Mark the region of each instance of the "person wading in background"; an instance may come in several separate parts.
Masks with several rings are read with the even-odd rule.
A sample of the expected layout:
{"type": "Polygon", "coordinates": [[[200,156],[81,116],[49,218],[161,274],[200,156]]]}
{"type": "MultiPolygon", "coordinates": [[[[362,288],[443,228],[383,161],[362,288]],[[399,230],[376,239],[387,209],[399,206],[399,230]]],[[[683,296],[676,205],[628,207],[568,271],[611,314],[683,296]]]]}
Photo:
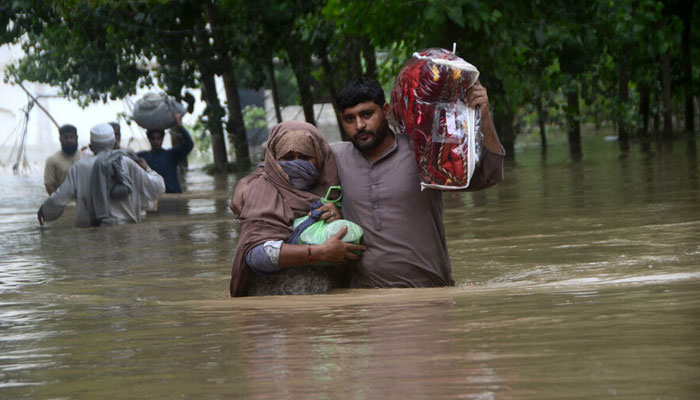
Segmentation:
{"type": "Polygon", "coordinates": [[[66,124],[59,127],[59,139],[61,146],[61,150],[52,155],[46,160],[44,174],[44,183],[46,191],[50,195],[64,182],[71,166],[81,159],[81,152],[77,151],[78,147],[78,141],[77,128],[71,124],[66,124]]]}
{"type": "Polygon", "coordinates": [[[141,151],[137,155],[145,159],[149,166],[161,175],[165,179],[166,193],[181,193],[182,191],[178,178],[178,165],[180,161],[184,160],[193,148],[194,144],[188,132],[182,125],[182,114],[174,113],[176,124],[172,129],[178,132],[181,136],[181,142],[169,149],[163,149],[162,146],[165,132],[161,130],[147,130],[147,136],[151,147],[151,151],[141,151]]]}
{"type": "Polygon", "coordinates": [[[138,163],[130,158],[128,153],[118,150],[113,150],[114,142],[114,132],[111,126],[103,123],[92,127],[90,133],[90,147],[96,156],[82,159],[71,168],[65,181],[42,205],[36,214],[40,224],[59,218],[67,204],[75,198],[76,202],[75,225],[81,227],[111,225],[140,222],[141,211],[147,208],[150,202],[156,201],[165,190],[164,179],[153,170],[141,158],[138,163]]]}

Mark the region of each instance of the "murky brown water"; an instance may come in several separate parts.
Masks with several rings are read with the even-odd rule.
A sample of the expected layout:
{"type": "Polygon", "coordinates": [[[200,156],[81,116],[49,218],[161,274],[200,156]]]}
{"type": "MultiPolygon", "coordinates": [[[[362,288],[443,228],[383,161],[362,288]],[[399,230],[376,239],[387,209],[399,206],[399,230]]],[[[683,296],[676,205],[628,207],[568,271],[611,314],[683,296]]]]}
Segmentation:
{"type": "Polygon", "coordinates": [[[227,279],[238,230],[226,205],[235,177],[213,178],[195,171],[187,175],[188,194],[165,196],[159,211],[142,224],[98,229],[74,229],[71,209],[57,222],[40,229],[34,215],[44,196],[40,177],[0,176],[0,398],[65,399],[128,398],[375,399],[379,398],[470,399],[685,399],[700,398],[700,192],[697,147],[681,142],[643,154],[636,148],[625,158],[620,158],[615,142],[587,142],[583,162],[571,163],[564,147],[554,147],[544,162],[536,148],[519,148],[516,163],[508,166],[504,184],[482,193],[445,196],[447,232],[457,287],[436,289],[346,290],[326,295],[229,299],[227,279]]]}

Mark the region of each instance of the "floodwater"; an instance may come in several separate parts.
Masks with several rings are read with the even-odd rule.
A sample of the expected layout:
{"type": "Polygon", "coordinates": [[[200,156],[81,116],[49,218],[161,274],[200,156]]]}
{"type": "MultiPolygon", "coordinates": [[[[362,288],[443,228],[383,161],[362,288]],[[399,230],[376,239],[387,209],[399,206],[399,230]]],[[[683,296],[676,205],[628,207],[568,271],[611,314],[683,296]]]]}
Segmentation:
{"type": "Polygon", "coordinates": [[[520,148],[501,185],[480,193],[451,193],[445,196],[445,221],[457,287],[432,289],[341,290],[327,295],[229,299],[227,278],[239,229],[227,207],[236,176],[214,178],[193,170],[186,174],[188,194],[164,196],[159,210],[140,225],[74,229],[72,208],[59,220],[40,229],[34,213],[45,197],[40,177],[0,176],[0,399],[162,399],[185,398],[210,399],[544,399],[700,399],[700,188],[697,143],[678,142],[643,152],[636,146],[622,158],[616,143],[594,140],[585,143],[583,161],[571,162],[565,146],[553,146],[545,159],[536,147],[520,148]]]}

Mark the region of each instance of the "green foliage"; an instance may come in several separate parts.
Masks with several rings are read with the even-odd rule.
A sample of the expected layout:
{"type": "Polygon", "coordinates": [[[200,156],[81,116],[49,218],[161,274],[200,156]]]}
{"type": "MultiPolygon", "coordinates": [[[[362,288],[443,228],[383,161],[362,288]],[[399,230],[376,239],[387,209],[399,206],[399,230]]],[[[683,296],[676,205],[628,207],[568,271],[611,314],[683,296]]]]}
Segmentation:
{"type": "Polygon", "coordinates": [[[378,80],[382,82],[385,93],[390,93],[393,87],[395,78],[410,56],[410,49],[406,46],[405,42],[401,41],[399,42],[395,42],[380,51],[378,58],[378,80]]]}
{"type": "Polygon", "coordinates": [[[295,105],[300,104],[300,99],[297,87],[296,86],[296,79],[293,72],[289,66],[284,64],[275,67],[275,74],[279,95],[280,105],[283,106],[295,105]]]}
{"type": "Polygon", "coordinates": [[[263,108],[251,105],[246,105],[243,111],[245,125],[247,130],[258,130],[263,129],[267,127],[267,116],[266,112],[263,108]]]}
{"type": "Polygon", "coordinates": [[[208,152],[211,147],[211,137],[207,131],[206,121],[200,117],[196,121],[193,126],[189,127],[190,132],[196,147],[198,151],[204,153],[208,152]]]}
{"type": "MultiPolygon", "coordinates": [[[[456,42],[458,54],[481,70],[481,82],[487,87],[495,116],[530,116],[535,104],[543,104],[551,121],[563,121],[565,94],[576,90],[582,102],[581,120],[602,118],[639,126],[640,88],[649,88],[652,94],[660,90],[661,57],[668,53],[673,59],[673,85],[677,103],[681,94],[697,95],[700,58],[698,48],[698,7],[683,1],[635,0],[482,1],[478,0],[290,0],[211,0],[218,11],[216,27],[202,10],[208,1],[180,0],[75,0],[61,1],[17,0],[0,2],[0,43],[20,43],[27,56],[11,68],[22,79],[34,80],[59,86],[64,94],[86,103],[133,94],[137,88],[157,83],[178,99],[190,88],[199,88],[204,71],[222,76],[222,54],[213,50],[223,48],[232,61],[239,85],[253,88],[270,87],[269,65],[275,59],[274,76],[282,105],[300,104],[299,85],[308,82],[313,99],[328,99],[347,77],[375,73],[388,94],[397,73],[414,51],[429,47],[451,48],[456,42]],[[691,84],[682,84],[680,39],[684,21],[691,21],[691,84]],[[628,96],[620,88],[621,77],[628,77],[628,96]],[[213,36],[225,37],[225,41],[214,42],[213,36]]],[[[209,108],[208,130],[220,127],[227,114],[209,108]]],[[[247,110],[245,119],[260,111],[247,110]]]]}
{"type": "Polygon", "coordinates": [[[249,137],[248,144],[252,147],[251,158],[255,161],[262,159],[264,153],[262,148],[259,147],[267,138],[267,114],[264,109],[256,106],[249,105],[244,108],[243,113],[246,129],[249,137]]]}

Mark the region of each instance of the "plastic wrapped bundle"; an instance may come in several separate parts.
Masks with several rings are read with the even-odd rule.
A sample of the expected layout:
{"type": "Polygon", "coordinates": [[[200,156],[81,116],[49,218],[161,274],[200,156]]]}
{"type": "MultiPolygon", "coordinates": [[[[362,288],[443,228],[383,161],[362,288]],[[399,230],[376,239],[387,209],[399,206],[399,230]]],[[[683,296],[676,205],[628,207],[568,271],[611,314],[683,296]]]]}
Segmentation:
{"type": "Polygon", "coordinates": [[[136,102],[132,115],[132,119],[138,124],[145,129],[162,131],[172,127],[176,124],[173,113],[178,113],[184,116],[186,109],[172,97],[162,93],[149,92],[136,102]]]}
{"type": "Polygon", "coordinates": [[[479,73],[475,67],[448,50],[433,48],[414,54],[397,76],[391,95],[392,120],[399,132],[409,135],[412,139],[421,182],[421,188],[450,189],[454,190],[467,188],[474,170],[478,164],[482,150],[483,136],[480,129],[480,111],[467,106],[464,101],[466,93],[478,79],[479,73]]]}

